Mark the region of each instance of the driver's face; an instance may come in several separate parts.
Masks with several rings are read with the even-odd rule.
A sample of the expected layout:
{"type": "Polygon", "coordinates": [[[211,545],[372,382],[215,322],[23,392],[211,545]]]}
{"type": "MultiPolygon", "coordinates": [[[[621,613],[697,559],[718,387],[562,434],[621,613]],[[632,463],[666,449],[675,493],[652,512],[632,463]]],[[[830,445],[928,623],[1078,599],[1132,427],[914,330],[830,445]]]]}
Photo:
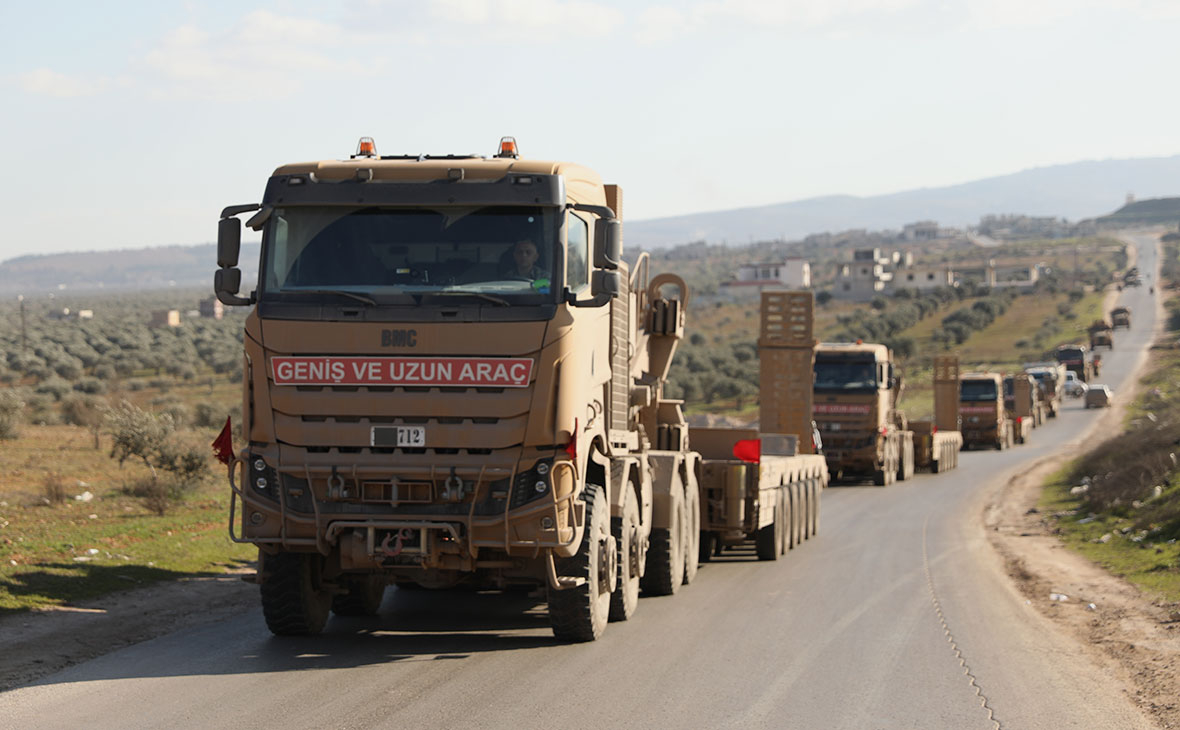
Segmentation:
{"type": "Polygon", "coordinates": [[[525,240],[516,243],[513,252],[514,260],[518,270],[521,273],[527,273],[531,271],[538,258],[538,253],[535,245],[531,241],[525,240]]]}

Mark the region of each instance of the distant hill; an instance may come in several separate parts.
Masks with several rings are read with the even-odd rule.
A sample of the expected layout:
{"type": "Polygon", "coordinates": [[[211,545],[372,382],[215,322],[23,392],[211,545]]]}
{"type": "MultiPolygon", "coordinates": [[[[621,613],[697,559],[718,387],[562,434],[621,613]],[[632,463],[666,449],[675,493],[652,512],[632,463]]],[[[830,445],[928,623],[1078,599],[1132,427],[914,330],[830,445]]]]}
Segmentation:
{"type": "MultiPolygon", "coordinates": [[[[213,243],[189,246],[173,246],[107,251],[22,256],[0,263],[0,295],[54,291],[82,292],[159,289],[173,287],[207,286],[211,295],[213,277],[216,266],[216,247],[213,243]]],[[[256,277],[259,243],[242,243],[243,282],[256,277]]]]}
{"type": "MultiPolygon", "coordinates": [[[[942,188],[929,188],[872,197],[830,196],[765,206],[627,222],[625,240],[629,250],[705,241],[711,244],[801,239],[813,233],[854,229],[895,230],[918,220],[934,220],[945,226],[966,227],[988,214],[1019,214],[1079,220],[1119,214],[1129,192],[1141,199],[1180,195],[1180,157],[1172,157],[1082,162],[1034,169],[942,188]]],[[[155,289],[177,286],[211,286],[216,257],[214,244],[27,256],[0,262],[0,295],[64,290],[83,292],[102,290],[155,289]]],[[[257,243],[242,245],[243,282],[256,279],[257,243]]],[[[1143,200],[1127,208],[1142,213],[1150,200],[1143,200]]],[[[1122,216],[1115,221],[1139,222],[1145,219],[1122,216]]]]}
{"type": "Polygon", "coordinates": [[[1044,167],[942,188],[927,188],[873,197],[829,196],[764,206],[627,222],[625,236],[628,247],[651,248],[697,241],[713,243],[783,239],[796,240],[813,233],[854,229],[895,230],[914,221],[934,220],[945,226],[963,227],[976,224],[984,214],[1020,214],[1081,220],[1101,216],[1117,209],[1131,192],[1138,198],[1165,197],[1180,194],[1180,154],[1172,157],[1091,161],[1044,167]]]}
{"type": "Polygon", "coordinates": [[[1128,204],[1111,214],[1097,219],[1098,224],[1129,225],[1142,225],[1175,224],[1180,223],[1180,198],[1175,197],[1135,201],[1128,204]]]}

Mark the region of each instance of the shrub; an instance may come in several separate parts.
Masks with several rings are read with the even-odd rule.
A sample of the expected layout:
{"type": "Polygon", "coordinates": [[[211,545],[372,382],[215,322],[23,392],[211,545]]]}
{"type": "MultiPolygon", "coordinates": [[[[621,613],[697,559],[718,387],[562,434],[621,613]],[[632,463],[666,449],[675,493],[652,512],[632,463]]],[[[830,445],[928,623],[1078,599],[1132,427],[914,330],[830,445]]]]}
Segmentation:
{"type": "Polygon", "coordinates": [[[25,404],[16,391],[11,389],[0,391],[0,439],[7,440],[13,440],[19,437],[19,427],[23,421],[25,404]]]}
{"type": "Polygon", "coordinates": [[[43,479],[43,495],[46,501],[52,505],[59,505],[65,502],[67,498],[65,483],[60,474],[52,472],[43,479]]]}
{"type": "Polygon", "coordinates": [[[105,393],[107,389],[106,383],[99,379],[94,377],[84,377],[74,384],[73,389],[82,393],[95,394],[105,393]]]}

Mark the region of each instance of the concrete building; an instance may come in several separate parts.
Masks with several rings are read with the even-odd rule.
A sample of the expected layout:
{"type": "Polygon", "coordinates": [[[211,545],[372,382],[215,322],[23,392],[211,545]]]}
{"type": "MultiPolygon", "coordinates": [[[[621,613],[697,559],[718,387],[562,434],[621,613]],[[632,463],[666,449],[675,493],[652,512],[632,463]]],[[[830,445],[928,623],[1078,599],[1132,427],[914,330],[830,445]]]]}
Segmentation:
{"type": "Polygon", "coordinates": [[[759,294],[764,288],[775,289],[807,289],[812,286],[810,262],[797,256],[778,262],[742,264],[732,279],[721,283],[721,292],[731,297],[740,297],[759,294]]]}
{"type": "Polygon", "coordinates": [[[199,316],[203,318],[222,319],[224,314],[224,306],[215,296],[199,301],[199,316]]]}
{"type": "Polygon", "coordinates": [[[178,327],[181,325],[180,310],[157,310],[152,312],[151,320],[148,326],[153,328],[160,327],[178,327]]]}
{"type": "Polygon", "coordinates": [[[892,283],[891,290],[910,289],[925,291],[944,286],[954,286],[954,272],[950,269],[945,267],[939,268],[924,268],[916,267],[906,269],[895,274],[892,283]]]}
{"type": "Polygon", "coordinates": [[[879,247],[854,250],[852,262],[839,265],[832,293],[834,297],[856,301],[868,301],[884,293],[893,279],[893,270],[901,259],[898,254],[883,255],[879,247]]]}

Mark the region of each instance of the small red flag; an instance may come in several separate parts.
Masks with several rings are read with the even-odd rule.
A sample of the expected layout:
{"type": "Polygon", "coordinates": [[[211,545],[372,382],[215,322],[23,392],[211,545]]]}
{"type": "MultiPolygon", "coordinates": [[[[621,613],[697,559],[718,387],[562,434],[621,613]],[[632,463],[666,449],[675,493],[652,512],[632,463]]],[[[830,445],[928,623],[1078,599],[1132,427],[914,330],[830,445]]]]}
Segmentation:
{"type": "Polygon", "coordinates": [[[228,416],[224,427],[212,444],[215,455],[218,460],[224,464],[229,465],[234,457],[231,418],[228,416]]]}
{"type": "Polygon", "coordinates": [[[733,451],[734,457],[742,461],[753,463],[760,463],[761,443],[760,439],[743,439],[738,441],[734,444],[733,451]]]}

